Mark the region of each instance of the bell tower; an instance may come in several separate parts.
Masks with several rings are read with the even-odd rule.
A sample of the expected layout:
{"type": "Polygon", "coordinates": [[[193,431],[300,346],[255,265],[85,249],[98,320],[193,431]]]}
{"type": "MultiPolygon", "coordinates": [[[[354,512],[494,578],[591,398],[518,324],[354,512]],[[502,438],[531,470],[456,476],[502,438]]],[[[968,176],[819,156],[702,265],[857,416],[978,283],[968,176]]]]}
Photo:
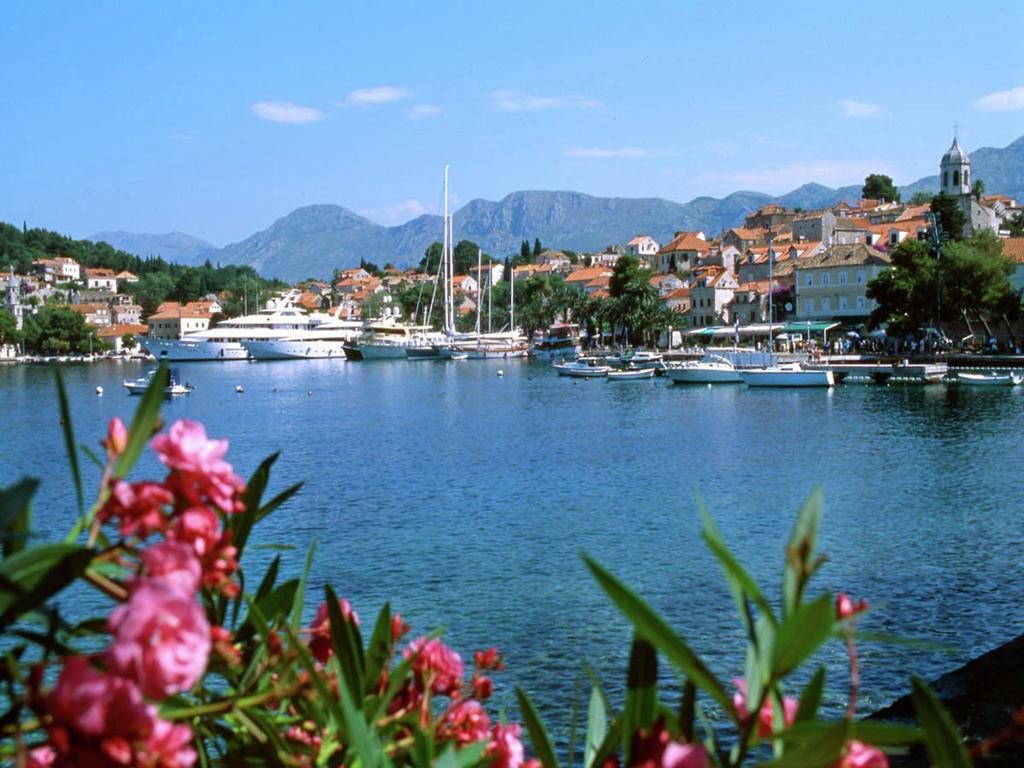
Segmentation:
{"type": "Polygon", "coordinates": [[[956,197],[970,194],[971,190],[970,167],[970,158],[960,146],[955,135],[952,147],[943,155],[940,165],[940,186],[943,193],[956,197]]]}

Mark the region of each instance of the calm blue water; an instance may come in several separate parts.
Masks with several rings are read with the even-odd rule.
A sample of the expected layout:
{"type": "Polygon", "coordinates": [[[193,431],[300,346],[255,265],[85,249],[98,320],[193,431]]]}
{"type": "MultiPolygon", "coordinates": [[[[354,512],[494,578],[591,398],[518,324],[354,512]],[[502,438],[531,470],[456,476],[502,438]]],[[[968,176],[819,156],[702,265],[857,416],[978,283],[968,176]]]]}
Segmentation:
{"type": "MultiPolygon", "coordinates": [[[[212,435],[231,438],[230,459],[244,476],[271,450],[281,449],[272,488],[306,480],[302,494],[258,528],[254,543],[287,542],[304,550],[316,539],[314,607],[325,579],[350,598],[367,624],[386,598],[421,632],[441,625],[464,658],[493,643],[506,652],[509,671],[498,679],[499,702],[513,709],[512,684],[525,685],[564,740],[575,682],[586,657],[614,691],[622,689],[629,635],[626,625],[593,583],[577,554],[587,550],[664,612],[719,674],[728,679],[742,672],[742,638],[719,570],[699,539],[695,494],[702,494],[727,540],[769,592],[777,594],[784,542],[799,504],[816,483],[825,484],[826,508],[821,546],[829,556],[818,586],[869,598],[876,609],[863,628],[932,640],[950,646],[949,654],[906,646],[863,647],[864,710],[874,709],[906,691],[907,675],[935,676],[1024,631],[1024,484],[1021,479],[1024,392],[851,386],[805,392],[671,386],[666,382],[612,383],[561,379],[545,366],[521,362],[297,362],[180,365],[184,379],[198,386],[196,393],[167,405],[164,417],[201,419],[212,435]]],[[[0,366],[0,483],[28,474],[43,478],[36,527],[47,537],[66,531],[73,508],[50,368],[0,366]]],[[[129,418],[136,401],[122,393],[119,380],[145,370],[131,363],[64,368],[79,441],[95,444],[112,415],[129,418]]],[[[845,655],[838,645],[828,651],[830,707],[844,705],[845,655]]],[[[269,553],[249,551],[250,579],[269,553]]],[[[287,554],[293,572],[301,568],[301,551],[287,554]]]]}

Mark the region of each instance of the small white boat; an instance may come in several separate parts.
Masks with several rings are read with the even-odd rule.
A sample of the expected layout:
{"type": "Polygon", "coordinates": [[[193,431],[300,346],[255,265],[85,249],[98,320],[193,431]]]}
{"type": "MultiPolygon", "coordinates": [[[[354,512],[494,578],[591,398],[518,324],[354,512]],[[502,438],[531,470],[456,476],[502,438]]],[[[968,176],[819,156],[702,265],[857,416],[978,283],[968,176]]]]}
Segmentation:
{"type": "Polygon", "coordinates": [[[620,370],[612,370],[608,371],[607,376],[608,381],[631,381],[649,379],[653,378],[655,374],[655,368],[629,368],[620,370]]]}
{"type": "Polygon", "coordinates": [[[635,365],[639,367],[653,367],[663,362],[663,355],[654,351],[642,350],[636,350],[632,351],[624,352],[619,356],[620,363],[624,365],[635,365]]]}
{"type": "Polygon", "coordinates": [[[972,373],[958,372],[955,381],[958,385],[967,386],[998,387],[1011,387],[1020,385],[1024,380],[1024,376],[1012,373],[997,373],[993,372],[985,373],[972,373]]]}
{"type": "Polygon", "coordinates": [[[556,363],[552,366],[560,376],[568,376],[578,378],[605,377],[611,370],[610,366],[602,365],[598,365],[596,358],[581,358],[574,361],[560,364],[556,363]]]}
{"type": "Polygon", "coordinates": [[[810,370],[804,369],[797,365],[784,366],[780,365],[757,369],[742,370],[738,372],[742,381],[749,387],[833,387],[835,382],[832,370],[810,370]]]}
{"type": "Polygon", "coordinates": [[[687,363],[680,367],[669,368],[666,373],[674,383],[689,384],[741,383],[742,380],[735,366],[727,359],[718,355],[709,354],[699,361],[687,363]]]}
{"type": "MultiPolygon", "coordinates": [[[[165,389],[165,396],[187,395],[195,388],[190,385],[182,384],[176,368],[172,368],[168,370],[168,385],[165,389]]],[[[145,376],[134,380],[124,380],[123,385],[131,395],[141,395],[145,393],[157,372],[157,369],[151,369],[145,376]]]]}

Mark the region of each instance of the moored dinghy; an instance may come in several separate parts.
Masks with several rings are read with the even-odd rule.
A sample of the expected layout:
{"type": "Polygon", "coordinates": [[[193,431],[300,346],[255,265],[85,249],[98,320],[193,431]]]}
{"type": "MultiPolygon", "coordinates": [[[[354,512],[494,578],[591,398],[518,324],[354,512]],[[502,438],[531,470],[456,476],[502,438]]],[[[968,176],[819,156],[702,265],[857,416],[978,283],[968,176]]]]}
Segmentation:
{"type": "Polygon", "coordinates": [[[989,387],[1011,387],[1020,385],[1024,380],[1024,375],[1012,373],[998,373],[994,372],[982,373],[976,373],[958,372],[956,376],[955,383],[964,386],[989,387]]]}
{"type": "Polygon", "coordinates": [[[627,368],[620,370],[611,370],[606,373],[608,381],[633,381],[649,379],[653,378],[655,374],[655,368],[627,368]]]}

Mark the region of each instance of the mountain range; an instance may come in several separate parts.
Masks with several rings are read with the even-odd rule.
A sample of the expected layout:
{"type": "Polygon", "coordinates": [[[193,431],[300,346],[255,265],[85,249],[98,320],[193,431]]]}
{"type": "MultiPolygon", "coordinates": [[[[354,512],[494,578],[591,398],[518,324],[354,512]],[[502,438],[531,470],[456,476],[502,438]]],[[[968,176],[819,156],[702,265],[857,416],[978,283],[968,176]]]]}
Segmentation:
{"type": "MultiPolygon", "coordinates": [[[[597,251],[611,244],[624,243],[640,232],[665,243],[678,230],[700,230],[710,234],[742,223],[744,215],[771,201],[790,208],[814,209],[860,198],[860,185],[833,188],[810,182],[780,197],[741,190],[723,198],[699,197],[683,204],[659,198],[602,198],[571,191],[522,191],[511,193],[498,202],[474,199],[454,213],[455,239],[470,239],[496,258],[518,253],[521,241],[539,238],[545,245],[579,251],[597,251]]],[[[334,270],[357,266],[361,258],[381,266],[388,262],[400,267],[418,263],[429,243],[441,240],[442,218],[426,214],[398,226],[384,227],[339,205],[321,204],[298,208],[247,239],[218,249],[197,238],[177,232],[161,236],[123,232],[102,232],[89,238],[141,256],[157,255],[182,263],[249,264],[263,275],[293,281],[309,277],[329,277],[334,270]]],[[[974,179],[984,179],[987,190],[1024,200],[1024,136],[1004,148],[981,148],[970,154],[974,179]]],[[[905,200],[917,191],[936,192],[940,185],[936,174],[899,188],[905,200]]]]}

